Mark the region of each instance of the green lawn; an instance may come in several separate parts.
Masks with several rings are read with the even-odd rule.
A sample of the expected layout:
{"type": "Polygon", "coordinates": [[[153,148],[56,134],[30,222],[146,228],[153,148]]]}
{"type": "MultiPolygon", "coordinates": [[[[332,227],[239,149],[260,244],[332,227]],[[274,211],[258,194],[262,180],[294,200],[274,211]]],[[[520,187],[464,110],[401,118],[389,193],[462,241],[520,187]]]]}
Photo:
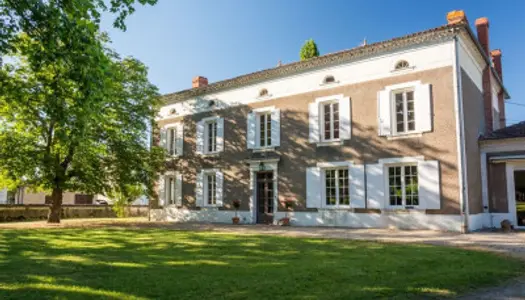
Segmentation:
{"type": "Polygon", "coordinates": [[[0,231],[0,299],[76,299],[89,298],[136,299],[327,299],[424,298],[452,296],[482,286],[492,285],[523,272],[523,265],[518,261],[487,253],[424,245],[404,245],[354,241],[257,236],[229,235],[219,233],[172,231],[164,229],[130,229],[120,228],[96,229],[44,229],[0,231]]]}

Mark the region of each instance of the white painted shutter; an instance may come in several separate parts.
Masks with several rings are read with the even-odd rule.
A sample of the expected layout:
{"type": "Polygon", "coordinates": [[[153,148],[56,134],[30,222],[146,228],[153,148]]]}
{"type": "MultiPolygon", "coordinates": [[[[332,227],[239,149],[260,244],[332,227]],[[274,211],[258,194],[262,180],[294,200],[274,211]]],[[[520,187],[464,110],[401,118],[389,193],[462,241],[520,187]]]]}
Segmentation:
{"type": "Polygon", "coordinates": [[[339,112],[340,116],[339,129],[340,139],[343,140],[347,140],[351,138],[351,101],[349,97],[346,97],[339,100],[339,112]]]}
{"type": "Polygon", "coordinates": [[[175,185],[176,185],[175,190],[176,191],[175,198],[175,204],[178,206],[182,206],[182,175],[181,173],[177,173],[175,177],[176,180],[175,185]]]}
{"type": "Polygon", "coordinates": [[[315,143],[319,142],[320,138],[319,123],[319,105],[316,103],[310,103],[309,106],[309,142],[311,143],[315,143]]]}
{"type": "Polygon", "coordinates": [[[1,189],[0,192],[0,204],[4,204],[7,203],[7,189],[1,189]]]}
{"type": "Polygon", "coordinates": [[[418,164],[418,191],[419,195],[420,207],[426,209],[441,209],[440,184],[439,161],[419,161],[418,164]]]}
{"type": "Polygon", "coordinates": [[[204,201],[203,196],[204,192],[203,187],[204,189],[203,174],[202,172],[198,172],[196,176],[196,185],[195,189],[196,205],[198,207],[203,207],[204,205],[204,201]]]}
{"type": "Polygon", "coordinates": [[[218,206],[222,206],[223,204],[223,185],[224,179],[223,174],[221,171],[217,171],[216,174],[216,205],[218,206]]]}
{"type": "Polygon", "coordinates": [[[167,132],[166,128],[161,128],[160,131],[160,147],[167,149],[167,132]]]}
{"type": "Polygon", "coordinates": [[[379,136],[387,136],[391,135],[391,113],[390,96],[390,92],[387,90],[383,90],[378,92],[378,112],[379,122],[378,126],[379,130],[379,136]]]}
{"type": "Polygon", "coordinates": [[[271,146],[276,147],[280,146],[280,109],[274,109],[271,113],[271,146]]]}
{"type": "Polygon", "coordinates": [[[224,118],[219,118],[217,121],[217,152],[221,152],[224,151],[224,118]]]}
{"type": "Polygon", "coordinates": [[[247,147],[248,149],[252,149],[256,148],[255,139],[256,141],[256,114],[254,113],[249,113],[247,117],[247,147]]]}
{"type": "Polygon", "coordinates": [[[318,167],[311,167],[306,169],[306,204],[308,208],[320,208],[322,204],[321,189],[322,184],[321,181],[321,169],[318,167]]]}
{"type": "Polygon", "coordinates": [[[349,177],[350,183],[350,204],[352,208],[366,208],[365,189],[365,182],[364,165],[355,165],[351,164],[350,167],[350,179],[349,177]]]}
{"type": "Polygon", "coordinates": [[[176,149],[176,154],[178,155],[182,155],[183,153],[184,136],[183,131],[184,126],[182,122],[178,124],[177,123],[177,127],[176,134],[177,134],[176,139],[176,145],[175,143],[176,149]]]}
{"type": "Polygon", "coordinates": [[[159,201],[158,205],[161,207],[164,206],[165,201],[166,197],[165,192],[165,184],[166,179],[164,176],[160,176],[158,187],[158,191],[159,201]]]}
{"type": "Polygon", "coordinates": [[[204,152],[204,123],[203,121],[199,121],[196,125],[196,153],[199,154],[203,154],[204,152]]]}
{"type": "Polygon", "coordinates": [[[416,128],[418,132],[427,132],[432,130],[432,122],[433,118],[432,113],[431,87],[431,86],[430,84],[422,84],[415,87],[415,102],[414,100],[415,107],[415,118],[416,128]]]}
{"type": "Polygon", "coordinates": [[[383,164],[370,164],[366,166],[366,177],[367,199],[367,208],[379,209],[384,207],[386,202],[384,179],[383,168],[383,164]]]}

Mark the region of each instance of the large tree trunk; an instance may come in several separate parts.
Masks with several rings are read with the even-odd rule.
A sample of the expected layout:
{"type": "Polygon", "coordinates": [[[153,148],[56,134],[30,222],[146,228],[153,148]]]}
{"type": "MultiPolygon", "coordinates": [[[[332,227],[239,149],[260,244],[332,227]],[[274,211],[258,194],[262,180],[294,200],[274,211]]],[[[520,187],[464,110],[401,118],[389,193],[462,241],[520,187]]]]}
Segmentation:
{"type": "Polygon", "coordinates": [[[63,192],[61,189],[55,188],[52,192],[52,202],[49,208],[48,220],[46,221],[49,223],[60,223],[60,219],[61,209],[63,197],[63,192]]]}

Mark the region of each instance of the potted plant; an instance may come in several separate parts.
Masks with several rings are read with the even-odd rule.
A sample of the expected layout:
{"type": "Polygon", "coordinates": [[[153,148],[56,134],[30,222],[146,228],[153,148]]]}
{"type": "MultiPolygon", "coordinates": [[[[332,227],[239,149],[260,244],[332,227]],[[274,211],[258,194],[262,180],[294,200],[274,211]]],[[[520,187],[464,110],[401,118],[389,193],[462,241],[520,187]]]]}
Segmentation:
{"type": "Polygon", "coordinates": [[[284,226],[290,226],[290,222],[289,213],[290,209],[293,207],[294,201],[290,199],[289,199],[285,201],[284,204],[286,210],[285,217],[280,220],[281,225],[284,226]]]}
{"type": "Polygon", "coordinates": [[[235,215],[232,219],[232,221],[234,225],[238,225],[240,221],[240,218],[238,216],[238,210],[240,207],[240,200],[234,200],[232,204],[235,209],[235,215]]]}

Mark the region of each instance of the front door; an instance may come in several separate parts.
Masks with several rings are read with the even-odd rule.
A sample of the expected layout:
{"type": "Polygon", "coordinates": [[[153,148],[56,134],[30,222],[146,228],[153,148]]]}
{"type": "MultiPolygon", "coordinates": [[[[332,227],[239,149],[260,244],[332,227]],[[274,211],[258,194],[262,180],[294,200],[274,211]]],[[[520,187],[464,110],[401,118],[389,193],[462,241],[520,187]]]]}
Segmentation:
{"type": "Polygon", "coordinates": [[[516,215],[517,226],[525,226],[525,170],[518,170],[514,172],[515,195],[516,215]]]}
{"type": "Polygon", "coordinates": [[[257,196],[257,223],[266,224],[273,224],[273,218],[274,200],[273,202],[274,194],[273,171],[269,171],[267,172],[257,172],[257,184],[256,188],[257,196]]]}

